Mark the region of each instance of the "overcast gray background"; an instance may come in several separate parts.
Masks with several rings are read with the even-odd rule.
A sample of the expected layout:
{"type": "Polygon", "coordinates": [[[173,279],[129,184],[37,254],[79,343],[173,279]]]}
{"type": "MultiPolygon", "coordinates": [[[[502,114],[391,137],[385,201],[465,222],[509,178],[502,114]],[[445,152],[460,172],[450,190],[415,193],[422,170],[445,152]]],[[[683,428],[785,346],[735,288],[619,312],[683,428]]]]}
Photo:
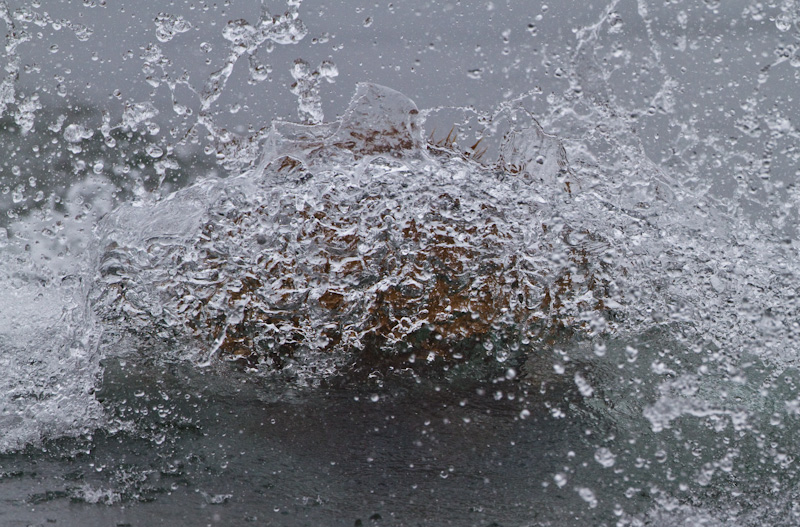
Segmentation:
{"type": "MultiPolygon", "coordinates": [[[[358,82],[374,82],[397,89],[413,99],[420,108],[472,106],[481,111],[491,110],[504,101],[535,90],[534,107],[548,131],[568,137],[571,132],[545,116],[553,110],[548,94],[566,95],[576,78],[584,85],[583,97],[633,116],[635,133],[651,159],[665,167],[698,173],[684,176],[712,180],[715,193],[728,197],[744,176],[756,188],[768,179],[791,186],[796,178],[796,154],[782,155],[798,136],[792,121],[799,109],[796,96],[799,70],[779,54],[797,55],[798,26],[782,31],[775,24],[781,3],[744,0],[671,0],[567,1],[531,0],[428,1],[304,0],[298,10],[309,34],[296,45],[276,45],[270,54],[262,50],[259,57],[273,69],[269,80],[248,85],[247,57],[240,58],[223,93],[211,108],[216,124],[241,133],[267,126],[274,118],[298,120],[297,101],[290,91],[292,62],[300,58],[316,66],[323,60],[332,60],[340,72],[334,84],[321,84],[324,114],[329,121],[343,112],[358,82]],[[663,112],[656,95],[667,80],[673,83],[673,107],[663,112]],[[577,31],[597,25],[597,37],[578,51],[577,31]],[[791,133],[776,134],[764,117],[789,121],[791,133]],[[760,129],[754,133],[742,130],[741,121],[749,116],[760,129]],[[749,97],[753,102],[747,110],[742,107],[749,97]]],[[[185,73],[194,88],[199,91],[210,74],[223,66],[229,50],[221,32],[228,20],[243,19],[255,25],[262,9],[259,1],[41,0],[33,12],[82,24],[94,30],[90,39],[81,42],[69,28],[18,21],[16,31],[26,31],[32,38],[18,47],[22,68],[17,86],[22,94],[38,93],[46,108],[91,107],[98,111],[77,118],[97,130],[104,109],[118,125],[125,103],[151,101],[160,109],[160,132],[152,139],[163,146],[176,142],[196,118],[180,118],[171,110],[171,92],[163,85],[152,87],[143,72],[142,50],[157,43],[171,63],[167,69],[174,78],[185,73]],[[160,13],[183,16],[193,28],[167,42],[157,41],[155,18],[160,13]]],[[[177,100],[198,112],[198,97],[182,86],[175,91],[177,100]]],[[[274,15],[286,11],[286,2],[271,0],[265,3],[274,15]]],[[[37,124],[37,131],[49,124],[43,116],[37,124]]],[[[24,3],[12,0],[8,7],[16,10],[24,3]]],[[[760,202],[770,201],[763,191],[760,202]]]]}
{"type": "MultiPolygon", "coordinates": [[[[333,60],[340,72],[335,84],[323,86],[325,112],[332,117],[343,110],[357,82],[368,81],[388,85],[408,95],[422,107],[445,105],[473,105],[484,109],[538,86],[546,92],[565,90],[566,82],[553,76],[558,67],[567,67],[576,42],[574,30],[601,21],[610,2],[560,0],[428,1],[304,0],[299,13],[309,30],[308,36],[296,45],[276,46],[272,54],[260,53],[273,69],[270,81],[248,86],[246,59],[238,63],[219,106],[247,104],[249,113],[233,117],[230,121],[265,121],[274,117],[295,118],[295,101],[288,88],[292,81],[289,70],[294,59],[301,58],[316,66],[323,59],[333,60]]],[[[78,41],[70,30],[28,25],[34,39],[19,46],[24,65],[36,64],[38,71],[21,75],[20,85],[46,95],[54,93],[57,74],[64,77],[70,92],[66,100],[113,109],[120,106],[110,95],[118,88],[124,100],[169,99],[166,87],[151,88],[142,73],[141,50],[151,42],[160,45],[175,71],[186,71],[196,88],[223,63],[227,43],[220,35],[226,21],[240,18],[256,23],[261,5],[255,0],[220,2],[146,0],[107,0],[105,7],[85,7],[88,2],[43,0],[37,11],[83,24],[95,31],[87,42],[78,41]],[[194,28],[163,44],[156,40],[154,18],[160,12],[184,16],[194,28]],[[200,49],[203,41],[212,46],[208,54],[200,49]]],[[[703,1],[641,2],[623,0],[616,6],[622,30],[613,36],[620,47],[637,55],[646,54],[649,46],[639,7],[646,4],[654,38],[663,51],[662,60],[669,73],[685,86],[688,100],[701,100],[700,86],[704,83],[718,84],[720,75],[751,87],[752,77],[772,59],[758,55],[771,52],[779,40],[794,41],[793,32],[781,33],[769,19],[769,8],[760,22],[741,15],[749,3],[745,0],[726,1],[713,11],[703,1]],[[695,45],[679,50],[672,45],[684,35],[695,45]],[[686,14],[685,28],[677,21],[680,11],[686,14]],[[741,46],[756,45],[748,52],[741,46]]],[[[266,2],[273,14],[286,10],[284,2],[266,2]]],[[[12,9],[22,3],[11,1],[12,9]]]]}

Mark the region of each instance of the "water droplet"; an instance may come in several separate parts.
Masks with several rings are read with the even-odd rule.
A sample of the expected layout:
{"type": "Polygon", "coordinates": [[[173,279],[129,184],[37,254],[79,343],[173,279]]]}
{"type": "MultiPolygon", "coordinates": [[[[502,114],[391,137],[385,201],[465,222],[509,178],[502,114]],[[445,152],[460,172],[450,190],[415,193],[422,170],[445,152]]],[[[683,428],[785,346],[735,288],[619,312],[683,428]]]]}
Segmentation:
{"type": "Polygon", "coordinates": [[[591,489],[584,487],[579,487],[575,489],[578,493],[581,498],[588,504],[590,508],[597,508],[598,502],[593,491],[591,489]]]}
{"type": "Polygon", "coordinates": [[[587,380],[577,371],[574,376],[574,380],[578,388],[580,393],[585,397],[590,397],[594,394],[594,390],[587,380]]]}
{"type": "Polygon", "coordinates": [[[621,31],[623,27],[623,20],[620,14],[616,11],[612,11],[612,12],[608,14],[609,33],[617,33],[621,31]]]}
{"type": "Polygon", "coordinates": [[[625,351],[628,363],[629,362],[635,362],[638,356],[638,350],[635,348],[631,346],[626,346],[626,350],[625,351]]]}
{"type": "Polygon", "coordinates": [[[79,41],[86,41],[90,39],[94,31],[90,28],[80,24],[76,24],[72,26],[72,28],[76,37],[79,41]]]}
{"type": "Polygon", "coordinates": [[[324,60],[320,65],[318,69],[319,75],[324,78],[329,82],[333,82],[333,79],[339,75],[338,69],[334,63],[329,60],[324,60]]]}
{"type": "Polygon", "coordinates": [[[192,25],[187,21],[183,17],[164,13],[160,13],[155,17],[156,31],[156,36],[159,41],[163,42],[167,42],[173,39],[177,34],[184,33],[192,29],[192,25]]]}
{"type": "Polygon", "coordinates": [[[162,156],[163,152],[162,148],[157,145],[155,145],[151,144],[146,147],[146,153],[152,158],[158,158],[162,156]]]}
{"type": "Polygon", "coordinates": [[[775,17],[775,25],[778,29],[778,31],[785,32],[790,30],[794,21],[789,13],[782,13],[775,17]]]}
{"type": "Polygon", "coordinates": [[[64,139],[71,143],[78,143],[81,141],[92,137],[94,132],[91,130],[79,124],[70,124],[65,128],[63,135],[64,139]]]}
{"type": "Polygon", "coordinates": [[[155,117],[159,113],[153,103],[149,101],[138,103],[126,103],[123,111],[122,120],[122,127],[135,132],[139,124],[148,122],[155,117]]]}
{"type": "Polygon", "coordinates": [[[599,447],[596,451],[594,455],[594,459],[601,465],[606,468],[609,468],[615,465],[616,459],[616,455],[611,452],[608,448],[604,447],[599,447]]]}

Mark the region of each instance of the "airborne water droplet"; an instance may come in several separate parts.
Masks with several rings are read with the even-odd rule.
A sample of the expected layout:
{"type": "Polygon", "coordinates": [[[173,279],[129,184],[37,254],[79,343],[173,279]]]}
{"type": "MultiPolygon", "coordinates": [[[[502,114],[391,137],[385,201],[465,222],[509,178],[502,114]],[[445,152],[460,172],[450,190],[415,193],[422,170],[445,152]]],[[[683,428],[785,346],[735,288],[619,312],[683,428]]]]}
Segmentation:
{"type": "Polygon", "coordinates": [[[791,29],[793,20],[789,14],[784,12],[778,15],[775,19],[775,24],[778,30],[782,32],[785,32],[791,29]]]}
{"type": "Polygon", "coordinates": [[[339,75],[338,69],[334,63],[329,60],[324,60],[320,65],[318,69],[319,75],[324,78],[329,82],[333,82],[334,78],[339,75]]]}
{"type": "Polygon", "coordinates": [[[601,447],[596,450],[594,456],[595,460],[601,465],[606,468],[609,468],[615,465],[616,459],[616,455],[611,452],[611,450],[605,447],[601,447]]]}
{"type": "Polygon", "coordinates": [[[151,144],[146,147],[146,151],[148,155],[152,158],[158,158],[162,156],[163,154],[163,150],[157,145],[155,145],[151,144]]]}
{"type": "Polygon", "coordinates": [[[184,33],[192,29],[192,25],[182,17],[164,13],[160,13],[155,17],[156,31],[156,37],[161,42],[167,42],[173,39],[177,34],[184,33]]]}
{"type": "Polygon", "coordinates": [[[71,143],[78,143],[85,139],[88,139],[92,137],[94,133],[93,131],[79,124],[70,124],[65,128],[63,135],[64,139],[71,143]]]}
{"type": "Polygon", "coordinates": [[[579,487],[575,489],[583,500],[586,501],[590,508],[596,508],[598,505],[598,501],[594,493],[591,489],[584,487],[579,487]]]}

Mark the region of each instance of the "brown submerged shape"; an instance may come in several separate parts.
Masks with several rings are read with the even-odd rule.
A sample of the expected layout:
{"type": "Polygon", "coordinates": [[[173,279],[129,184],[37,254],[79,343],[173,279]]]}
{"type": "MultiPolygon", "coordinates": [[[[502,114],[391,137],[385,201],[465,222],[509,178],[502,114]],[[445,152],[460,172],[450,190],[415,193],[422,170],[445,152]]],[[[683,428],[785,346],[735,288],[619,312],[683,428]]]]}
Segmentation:
{"type": "MultiPolygon", "coordinates": [[[[301,350],[354,353],[355,362],[371,368],[436,360],[452,361],[487,354],[495,346],[552,340],[560,334],[587,329],[587,312],[603,313],[610,281],[586,244],[562,244],[568,248],[554,269],[530,269],[529,254],[513,250],[522,234],[519,228],[503,223],[504,213],[489,200],[465,202],[452,185],[430,185],[428,196],[393,196],[367,192],[358,200],[342,200],[335,184],[316,201],[290,210],[270,202],[242,211],[234,209],[206,223],[189,252],[200,256],[172,258],[178,278],[158,283],[159,294],[173,300],[178,325],[221,357],[280,369],[301,350]],[[256,240],[263,250],[236,255],[237,240],[256,240]],[[412,213],[424,198],[426,214],[422,218],[412,213]]],[[[303,154],[275,157],[263,169],[286,181],[303,181],[316,176],[307,168],[314,158],[346,154],[358,159],[382,157],[400,159],[424,152],[436,158],[458,158],[476,170],[493,171],[500,177],[537,179],[529,167],[504,164],[502,158],[494,168],[477,164],[480,144],[462,152],[456,144],[454,129],[439,141],[421,139],[414,103],[395,105],[386,125],[364,124],[363,106],[381,106],[386,90],[361,89],[362,103],[347,112],[339,129],[323,140],[312,133],[295,141],[292,151],[303,154]]],[[[546,261],[548,250],[559,251],[546,241],[547,225],[533,221],[524,228],[537,230],[542,240],[537,257],[546,261]]],[[[561,191],[571,193],[567,170],[561,191]]],[[[117,284],[119,296],[126,295],[124,284],[117,284]]],[[[563,228],[558,240],[574,234],[563,228]]],[[[279,198],[287,199],[288,185],[279,198]]]]}

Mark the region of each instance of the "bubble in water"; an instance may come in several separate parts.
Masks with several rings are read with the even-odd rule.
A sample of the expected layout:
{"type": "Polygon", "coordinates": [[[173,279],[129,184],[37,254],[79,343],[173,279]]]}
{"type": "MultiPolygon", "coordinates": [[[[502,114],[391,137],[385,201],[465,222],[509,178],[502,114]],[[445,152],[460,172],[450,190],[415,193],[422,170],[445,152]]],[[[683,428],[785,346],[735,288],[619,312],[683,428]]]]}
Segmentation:
{"type": "Polygon", "coordinates": [[[635,362],[638,356],[639,351],[635,348],[631,346],[627,345],[625,351],[628,362],[635,362]]]}
{"type": "Polygon", "coordinates": [[[28,97],[24,97],[18,103],[16,112],[14,112],[14,119],[16,124],[20,126],[22,134],[24,135],[30,132],[34,128],[36,111],[41,109],[42,105],[37,94],[34,94],[28,97]]]}
{"type": "Polygon", "coordinates": [[[249,56],[249,61],[250,81],[253,83],[261,82],[268,79],[270,74],[272,73],[272,68],[270,65],[262,63],[255,52],[249,56]]]}
{"type": "Polygon", "coordinates": [[[54,122],[47,126],[49,130],[55,133],[60,132],[66,119],[66,116],[62,114],[63,115],[59,115],[55,122],[54,122]]]}

